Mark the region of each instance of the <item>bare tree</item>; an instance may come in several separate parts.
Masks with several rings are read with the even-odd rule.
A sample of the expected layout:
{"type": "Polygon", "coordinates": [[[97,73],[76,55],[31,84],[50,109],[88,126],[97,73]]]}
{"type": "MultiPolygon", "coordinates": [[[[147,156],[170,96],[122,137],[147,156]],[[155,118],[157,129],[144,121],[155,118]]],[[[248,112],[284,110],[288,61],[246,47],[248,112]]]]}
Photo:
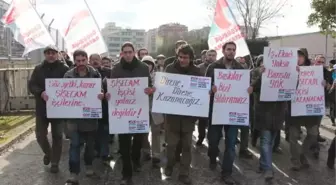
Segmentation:
{"type": "MultiPolygon", "coordinates": [[[[250,35],[251,39],[255,39],[258,36],[260,28],[266,23],[275,18],[282,16],[281,10],[287,5],[288,0],[235,0],[232,6],[233,6],[243,20],[245,28],[245,35],[248,36],[250,35]]],[[[209,9],[215,10],[217,0],[208,0],[207,4],[209,9]]]]}

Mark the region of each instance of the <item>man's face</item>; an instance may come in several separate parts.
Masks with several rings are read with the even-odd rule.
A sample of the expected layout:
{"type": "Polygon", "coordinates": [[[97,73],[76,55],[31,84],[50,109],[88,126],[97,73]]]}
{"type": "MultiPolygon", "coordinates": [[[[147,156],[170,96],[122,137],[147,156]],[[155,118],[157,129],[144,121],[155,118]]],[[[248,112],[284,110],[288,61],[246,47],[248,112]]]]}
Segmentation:
{"type": "Polygon", "coordinates": [[[305,62],[305,57],[302,55],[298,55],[298,65],[303,65],[305,62]]]}
{"type": "Polygon", "coordinates": [[[90,65],[94,67],[95,68],[99,68],[101,65],[101,57],[98,55],[92,55],[90,58],[90,65]]]}
{"type": "Polygon", "coordinates": [[[140,50],[139,54],[138,58],[139,56],[139,60],[142,60],[143,57],[147,55],[148,55],[148,51],[144,49],[140,50]]]}
{"type": "Polygon", "coordinates": [[[76,56],[74,60],[75,60],[76,67],[80,70],[85,69],[85,68],[88,64],[88,58],[84,56],[80,55],[78,56],[76,56]]]}
{"type": "Polygon", "coordinates": [[[181,67],[188,67],[190,64],[190,58],[188,54],[180,53],[178,55],[178,59],[181,67]]]}
{"type": "Polygon", "coordinates": [[[164,66],[164,59],[161,58],[157,60],[158,65],[160,66],[164,66]]]}
{"type": "Polygon", "coordinates": [[[102,59],[102,66],[110,68],[111,66],[111,62],[108,60],[104,59],[103,61],[102,59]]]}
{"type": "Polygon", "coordinates": [[[228,44],[223,51],[223,55],[225,56],[225,59],[229,60],[233,60],[235,56],[236,52],[236,46],[232,44],[228,44]]]}
{"type": "Polygon", "coordinates": [[[135,56],[135,52],[132,47],[127,46],[125,47],[124,47],[122,52],[123,56],[122,56],[125,61],[128,62],[132,62],[132,61],[135,56]]]}
{"type": "Polygon", "coordinates": [[[56,51],[52,50],[49,50],[44,53],[45,57],[45,59],[48,63],[52,63],[56,61],[58,58],[58,53],[56,51]]]}
{"type": "Polygon", "coordinates": [[[206,61],[209,63],[211,63],[215,61],[217,56],[217,53],[215,52],[207,52],[206,57],[206,61]]]}
{"type": "Polygon", "coordinates": [[[320,56],[321,57],[317,57],[315,61],[315,65],[325,65],[325,58],[320,56]]]}
{"type": "Polygon", "coordinates": [[[241,57],[239,60],[240,63],[245,63],[246,61],[244,57],[241,57]]]}

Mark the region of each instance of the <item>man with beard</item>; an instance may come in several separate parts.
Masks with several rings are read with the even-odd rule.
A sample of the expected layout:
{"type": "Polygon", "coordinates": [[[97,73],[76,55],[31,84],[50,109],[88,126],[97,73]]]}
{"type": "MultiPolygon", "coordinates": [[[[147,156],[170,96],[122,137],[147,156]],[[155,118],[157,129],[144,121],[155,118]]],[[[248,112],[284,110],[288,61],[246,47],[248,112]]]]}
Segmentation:
{"type": "MultiPolygon", "coordinates": [[[[164,174],[163,174],[166,178],[170,178],[172,175],[174,166],[176,158],[175,157],[178,144],[181,143],[182,154],[180,162],[179,179],[182,183],[187,184],[192,184],[191,180],[189,176],[190,166],[192,158],[191,154],[192,142],[192,138],[195,124],[197,117],[166,114],[166,120],[167,154],[167,164],[164,170],[164,174]]],[[[189,45],[181,45],[177,50],[177,61],[167,66],[165,72],[169,73],[178,74],[197,76],[201,76],[200,69],[193,64],[194,54],[193,48],[189,45]]]]}
{"type": "MultiPolygon", "coordinates": [[[[108,110],[108,103],[105,99],[102,102],[102,119],[98,119],[98,127],[96,140],[95,145],[95,147],[97,154],[96,156],[100,157],[104,163],[109,164],[109,163],[112,158],[113,157],[109,155],[109,131],[108,110]]],[[[91,54],[89,58],[89,64],[97,70],[101,76],[102,80],[106,77],[110,75],[112,69],[102,66],[102,62],[101,58],[99,54],[91,54]]]]}
{"type": "Polygon", "coordinates": [[[36,116],[36,126],[35,130],[36,136],[37,141],[42,150],[44,154],[43,161],[44,165],[49,165],[51,161],[51,166],[50,170],[52,173],[56,173],[60,170],[58,167],[61,155],[62,150],[63,128],[63,121],[59,119],[50,119],[46,117],[46,103],[48,100],[48,96],[45,91],[45,79],[54,78],[62,78],[69,68],[62,61],[58,60],[58,51],[56,47],[52,46],[49,46],[44,49],[45,60],[40,64],[36,66],[33,72],[29,81],[28,87],[29,91],[35,96],[36,110],[35,114],[36,116]],[[47,136],[48,132],[49,123],[51,124],[52,144],[51,148],[47,136]]]}
{"type": "MultiPolygon", "coordinates": [[[[212,90],[212,94],[210,97],[210,102],[209,121],[210,123],[208,131],[208,138],[209,142],[208,155],[210,159],[210,169],[214,170],[217,165],[216,158],[218,157],[219,151],[218,147],[220,139],[222,136],[222,131],[224,126],[225,136],[225,150],[223,159],[221,167],[222,169],[222,177],[223,181],[227,184],[234,184],[235,182],[232,176],[232,171],[233,165],[235,158],[235,147],[237,140],[238,130],[239,126],[233,125],[212,125],[211,120],[213,109],[214,94],[217,92],[217,86],[213,85],[212,90]]],[[[212,85],[214,83],[214,79],[215,69],[239,69],[243,70],[244,68],[236,61],[234,59],[236,52],[236,44],[233,42],[228,42],[223,45],[222,50],[224,56],[209,66],[206,72],[206,76],[212,78],[212,85]]],[[[247,89],[248,93],[251,94],[253,90],[252,86],[247,89]]]]}
{"type": "MultiPolygon", "coordinates": [[[[206,57],[205,61],[198,66],[200,69],[202,76],[205,76],[206,71],[209,65],[215,61],[216,61],[217,54],[216,50],[210,49],[212,50],[208,50],[205,55],[206,57]]],[[[198,124],[198,132],[199,134],[197,143],[196,141],[196,146],[201,147],[206,134],[206,128],[208,124],[209,118],[200,118],[198,124]]]]}
{"type": "MultiPolygon", "coordinates": [[[[95,139],[98,121],[97,119],[71,119],[68,123],[68,128],[70,135],[69,163],[70,177],[66,182],[67,185],[78,185],[79,183],[78,176],[80,172],[80,158],[81,140],[84,139],[85,143],[85,147],[84,158],[86,170],[86,177],[96,178],[100,177],[93,171],[92,165],[94,158],[94,149],[95,139]]],[[[100,74],[92,67],[88,63],[88,56],[86,52],[82,50],[76,50],[73,55],[75,61],[76,67],[68,71],[64,76],[64,78],[101,78],[100,74]]],[[[104,93],[100,93],[95,97],[90,98],[97,98],[101,101],[104,97],[104,93]]]]}
{"type": "MultiPolygon", "coordinates": [[[[144,134],[133,134],[128,134],[119,134],[119,141],[120,151],[122,163],[122,178],[121,185],[129,185],[133,184],[132,177],[134,172],[140,172],[140,163],[141,151],[144,134]]],[[[144,63],[138,60],[135,56],[135,51],[134,46],[131,42],[127,42],[122,45],[121,49],[122,55],[120,62],[115,65],[109,77],[113,79],[118,78],[123,78],[148,77],[148,85],[150,86],[144,90],[147,95],[151,95],[154,91],[154,89],[150,88],[152,85],[151,78],[148,66],[144,63]]],[[[112,96],[108,93],[106,93],[106,99],[109,100],[112,96]]],[[[104,81],[104,87],[105,93],[107,89],[106,85],[106,81],[104,81]]]]}
{"type": "MultiPolygon", "coordinates": [[[[165,60],[164,63],[164,68],[165,68],[176,60],[176,55],[171,57],[170,57],[165,60]]],[[[187,42],[183,40],[178,40],[175,44],[175,52],[177,55],[177,49],[182,45],[187,44],[187,42]]]]}

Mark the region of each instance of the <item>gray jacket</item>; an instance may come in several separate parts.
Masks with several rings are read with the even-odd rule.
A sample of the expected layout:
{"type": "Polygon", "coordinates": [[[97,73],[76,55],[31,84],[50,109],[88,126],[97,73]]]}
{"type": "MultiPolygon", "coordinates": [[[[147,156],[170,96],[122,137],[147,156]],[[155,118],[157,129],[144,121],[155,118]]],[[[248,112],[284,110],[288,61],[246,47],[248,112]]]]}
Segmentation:
{"type": "MultiPolygon", "coordinates": [[[[96,119],[70,119],[67,121],[67,125],[69,132],[74,132],[78,131],[83,132],[95,131],[97,128],[98,120],[96,119]]],[[[76,67],[68,71],[64,76],[64,78],[101,78],[101,76],[97,70],[90,66],[87,66],[88,72],[86,76],[82,77],[80,77],[76,67]]],[[[98,98],[96,97],[91,97],[94,98],[98,98]]]]}

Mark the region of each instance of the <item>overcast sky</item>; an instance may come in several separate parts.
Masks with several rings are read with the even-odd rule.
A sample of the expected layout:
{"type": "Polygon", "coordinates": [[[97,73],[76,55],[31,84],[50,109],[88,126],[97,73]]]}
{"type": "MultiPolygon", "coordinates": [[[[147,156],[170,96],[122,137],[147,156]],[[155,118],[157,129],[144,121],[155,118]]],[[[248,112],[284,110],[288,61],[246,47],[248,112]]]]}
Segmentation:
{"type": "MultiPolygon", "coordinates": [[[[200,28],[204,26],[210,25],[212,12],[207,9],[206,0],[122,0],[86,0],[91,9],[101,29],[108,22],[115,22],[118,26],[141,29],[146,29],[146,30],[157,27],[162,24],[173,22],[178,22],[186,25],[191,29],[200,28]]],[[[288,0],[290,6],[286,6],[283,11],[285,17],[275,19],[267,23],[261,31],[261,35],[265,36],[284,35],[318,31],[317,27],[308,28],[307,23],[307,18],[311,11],[310,4],[311,0],[288,0]]],[[[75,9],[77,3],[83,3],[83,0],[36,0],[37,4],[37,10],[40,14],[45,13],[45,22],[49,22],[53,17],[55,20],[53,24],[56,26],[62,21],[62,17],[70,14],[73,8],[75,9]]],[[[269,0],[273,2],[278,0],[269,0]]],[[[12,0],[4,0],[9,2],[12,0]]]]}

